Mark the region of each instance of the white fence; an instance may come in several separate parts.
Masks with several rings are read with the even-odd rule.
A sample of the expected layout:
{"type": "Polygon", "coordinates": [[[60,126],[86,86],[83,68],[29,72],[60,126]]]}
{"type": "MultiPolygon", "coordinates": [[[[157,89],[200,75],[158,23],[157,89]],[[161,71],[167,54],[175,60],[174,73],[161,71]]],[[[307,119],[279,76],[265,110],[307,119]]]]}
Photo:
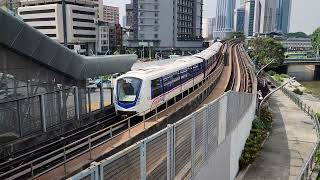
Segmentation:
{"type": "Polygon", "coordinates": [[[233,92],[228,92],[224,96],[200,109],[174,124],[139,142],[116,154],[100,162],[91,164],[91,167],[72,177],[71,180],[88,179],[110,179],[114,180],[119,179],[140,179],[144,180],[149,179],[214,179],[220,180],[229,179],[234,179],[238,170],[238,161],[245,144],[246,140],[249,135],[255,111],[256,103],[256,97],[252,94],[233,92]]]}

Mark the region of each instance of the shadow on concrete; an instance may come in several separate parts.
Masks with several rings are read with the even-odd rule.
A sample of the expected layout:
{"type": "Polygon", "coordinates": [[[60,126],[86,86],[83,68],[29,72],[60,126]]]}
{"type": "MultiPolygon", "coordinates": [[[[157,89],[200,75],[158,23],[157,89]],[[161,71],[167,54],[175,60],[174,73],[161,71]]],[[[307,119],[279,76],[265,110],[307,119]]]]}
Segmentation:
{"type": "Polygon", "coordinates": [[[279,101],[275,98],[271,97],[269,101],[271,109],[273,116],[273,120],[272,129],[268,138],[265,143],[261,153],[258,157],[253,163],[243,178],[245,180],[255,180],[264,179],[262,180],[268,179],[272,180],[279,179],[289,179],[290,161],[290,152],[289,148],[287,135],[283,118],[280,112],[280,108],[286,105],[279,101]]]}

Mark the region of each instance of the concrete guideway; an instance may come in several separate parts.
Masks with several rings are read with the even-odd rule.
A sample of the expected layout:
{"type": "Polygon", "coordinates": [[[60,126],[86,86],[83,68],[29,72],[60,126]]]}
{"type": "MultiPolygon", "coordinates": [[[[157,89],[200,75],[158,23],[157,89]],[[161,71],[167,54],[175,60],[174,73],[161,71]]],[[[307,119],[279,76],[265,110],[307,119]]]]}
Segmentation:
{"type": "Polygon", "coordinates": [[[309,116],[298,108],[299,107],[287,97],[283,92],[279,91],[274,94],[269,100],[271,111],[273,115],[273,126],[269,137],[266,141],[260,155],[249,168],[243,177],[238,179],[251,180],[264,180],[268,179],[272,180],[279,179],[296,179],[305,163],[309,157],[317,142],[317,133],[313,123],[309,116]]]}

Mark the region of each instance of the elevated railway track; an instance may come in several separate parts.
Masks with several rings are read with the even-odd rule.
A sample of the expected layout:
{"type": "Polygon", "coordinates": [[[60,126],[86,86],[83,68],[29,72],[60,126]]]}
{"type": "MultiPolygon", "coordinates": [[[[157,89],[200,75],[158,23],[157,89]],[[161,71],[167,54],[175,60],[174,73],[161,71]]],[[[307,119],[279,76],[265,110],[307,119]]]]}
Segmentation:
{"type": "Polygon", "coordinates": [[[130,139],[137,136],[143,132],[163,121],[186,104],[192,102],[196,97],[213,92],[217,97],[223,94],[225,91],[232,90],[251,93],[252,91],[253,72],[250,63],[240,40],[232,40],[224,43],[211,74],[200,83],[195,86],[186,94],[183,93],[161,106],[154,108],[150,113],[140,116],[134,115],[124,119],[114,113],[93,123],[88,126],[72,131],[59,139],[51,142],[45,143],[41,146],[35,146],[32,150],[28,150],[0,163],[0,179],[46,179],[50,178],[59,179],[67,177],[82,169],[88,167],[91,162],[103,159],[106,154],[111,155],[116,149],[122,147],[130,139]]]}

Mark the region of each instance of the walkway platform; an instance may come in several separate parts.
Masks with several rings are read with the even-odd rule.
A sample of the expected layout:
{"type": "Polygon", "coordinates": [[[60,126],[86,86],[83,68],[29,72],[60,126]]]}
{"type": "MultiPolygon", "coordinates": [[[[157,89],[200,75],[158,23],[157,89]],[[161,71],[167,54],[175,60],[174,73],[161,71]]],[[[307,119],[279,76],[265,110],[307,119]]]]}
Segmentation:
{"type": "Polygon", "coordinates": [[[249,167],[248,171],[244,174],[243,178],[238,178],[245,180],[279,180],[296,179],[300,172],[304,163],[306,162],[316,144],[317,138],[316,129],[313,128],[313,121],[302,111],[282,92],[277,92],[269,99],[270,106],[274,121],[270,135],[266,141],[260,155],[253,164],[249,167]]]}

